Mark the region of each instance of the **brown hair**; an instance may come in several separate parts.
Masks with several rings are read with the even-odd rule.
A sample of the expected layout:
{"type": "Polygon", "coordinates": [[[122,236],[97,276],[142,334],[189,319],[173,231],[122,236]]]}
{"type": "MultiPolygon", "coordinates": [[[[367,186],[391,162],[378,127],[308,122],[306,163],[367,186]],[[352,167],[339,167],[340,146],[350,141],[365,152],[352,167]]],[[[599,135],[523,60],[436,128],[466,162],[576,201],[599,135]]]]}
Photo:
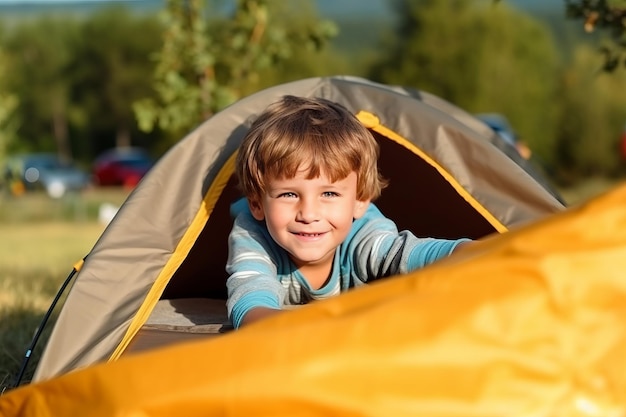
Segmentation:
{"type": "Polygon", "coordinates": [[[237,173],[241,189],[248,198],[257,199],[264,193],[267,180],[293,178],[301,167],[308,169],[307,179],[319,177],[322,171],[334,182],[345,178],[352,172],[357,173],[357,199],[362,200],[375,200],[387,184],[378,171],[377,163],[379,152],[378,144],[370,132],[360,123],[356,117],[340,104],[321,98],[308,98],[286,95],[280,100],[270,105],[254,122],[244,138],[237,157],[237,173]]]}

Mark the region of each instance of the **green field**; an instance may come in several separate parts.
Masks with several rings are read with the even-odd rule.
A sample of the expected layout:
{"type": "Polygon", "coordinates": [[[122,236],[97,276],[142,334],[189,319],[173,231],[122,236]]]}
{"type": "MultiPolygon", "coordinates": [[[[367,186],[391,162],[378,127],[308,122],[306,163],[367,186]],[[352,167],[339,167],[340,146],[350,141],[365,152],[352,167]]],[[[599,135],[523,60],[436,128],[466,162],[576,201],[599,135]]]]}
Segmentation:
{"type": "MultiPolygon", "coordinates": [[[[79,196],[71,196],[63,200],[52,200],[43,194],[35,193],[12,198],[5,194],[0,195],[0,388],[11,384],[19,370],[26,350],[42,318],[61,285],[72,269],[74,264],[87,255],[106,226],[97,221],[99,204],[108,203],[119,206],[127,196],[127,191],[113,189],[101,191],[89,191],[79,196]]],[[[36,362],[37,355],[33,355],[32,362],[36,362]]]]}

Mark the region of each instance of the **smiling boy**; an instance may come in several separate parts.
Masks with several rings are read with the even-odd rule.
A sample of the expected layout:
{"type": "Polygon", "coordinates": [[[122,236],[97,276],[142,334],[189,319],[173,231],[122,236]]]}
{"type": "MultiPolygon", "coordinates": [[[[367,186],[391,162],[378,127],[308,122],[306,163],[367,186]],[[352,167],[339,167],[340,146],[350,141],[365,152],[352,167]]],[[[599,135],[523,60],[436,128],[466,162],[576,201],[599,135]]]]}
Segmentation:
{"type": "Polygon", "coordinates": [[[230,208],[235,222],[229,237],[228,282],[228,312],[235,328],[279,312],[286,305],[304,304],[313,300],[327,298],[375,279],[410,272],[449,255],[469,239],[449,240],[417,237],[408,231],[398,231],[395,223],[383,216],[373,203],[386,184],[377,167],[379,148],[371,133],[343,106],[325,99],[284,96],[281,100],[269,106],[255,121],[243,141],[237,157],[237,174],[245,199],[239,200],[230,208]]]}

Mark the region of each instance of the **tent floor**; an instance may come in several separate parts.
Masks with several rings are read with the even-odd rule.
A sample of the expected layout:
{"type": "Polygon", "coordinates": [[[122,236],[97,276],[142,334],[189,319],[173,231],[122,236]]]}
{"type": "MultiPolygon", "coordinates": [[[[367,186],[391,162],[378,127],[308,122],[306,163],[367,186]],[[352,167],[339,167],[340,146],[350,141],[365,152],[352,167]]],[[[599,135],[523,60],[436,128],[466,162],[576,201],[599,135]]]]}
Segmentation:
{"type": "Polygon", "coordinates": [[[126,350],[125,354],[134,353],[153,349],[171,344],[203,338],[215,337],[233,329],[227,315],[225,300],[220,300],[201,298],[190,298],[188,299],[180,299],[160,300],[157,304],[146,323],[140,330],[126,350]]]}

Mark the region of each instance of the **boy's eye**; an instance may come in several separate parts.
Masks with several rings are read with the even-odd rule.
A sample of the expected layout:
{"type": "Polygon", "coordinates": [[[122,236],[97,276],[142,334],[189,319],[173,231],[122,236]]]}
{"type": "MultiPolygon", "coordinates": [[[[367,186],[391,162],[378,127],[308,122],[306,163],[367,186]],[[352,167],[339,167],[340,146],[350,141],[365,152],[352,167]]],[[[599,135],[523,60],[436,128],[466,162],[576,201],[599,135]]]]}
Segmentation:
{"type": "Polygon", "coordinates": [[[298,196],[295,193],[291,192],[284,192],[286,193],[282,193],[278,196],[281,198],[294,198],[298,196]]]}
{"type": "Polygon", "coordinates": [[[329,197],[335,197],[339,195],[335,192],[327,191],[322,194],[323,196],[328,198],[329,197]]]}

